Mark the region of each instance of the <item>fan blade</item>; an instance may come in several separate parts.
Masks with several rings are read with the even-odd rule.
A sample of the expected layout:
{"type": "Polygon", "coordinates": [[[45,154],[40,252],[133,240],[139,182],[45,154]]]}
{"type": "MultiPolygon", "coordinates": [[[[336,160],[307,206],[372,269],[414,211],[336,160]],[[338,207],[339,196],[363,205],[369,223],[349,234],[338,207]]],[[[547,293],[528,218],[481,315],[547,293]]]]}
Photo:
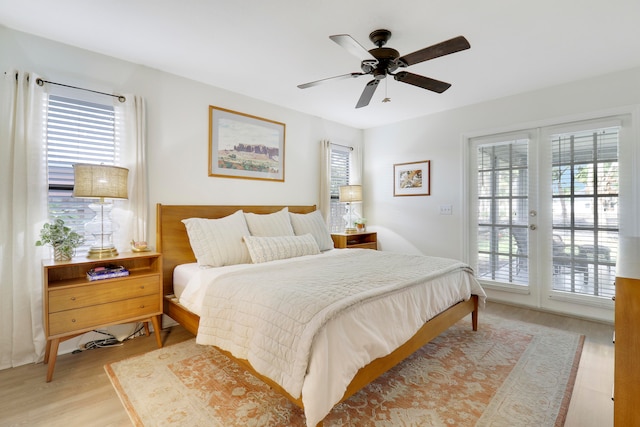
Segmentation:
{"type": "Polygon", "coordinates": [[[401,57],[398,59],[398,63],[402,68],[432,59],[464,50],[469,49],[470,45],[464,36],[459,36],[451,39],[417,51],[401,57]]]}
{"type": "Polygon", "coordinates": [[[348,34],[342,34],[338,35],[333,35],[329,37],[333,41],[348,51],[348,52],[357,57],[362,61],[367,60],[374,60],[377,64],[377,59],[366,49],[348,34]]]}
{"type": "Polygon", "coordinates": [[[366,85],[356,106],[358,108],[364,107],[368,105],[380,81],[376,79],[371,81],[366,85]]]}
{"type": "Polygon", "coordinates": [[[419,75],[404,71],[400,71],[394,75],[394,79],[401,82],[409,84],[439,93],[446,91],[451,85],[451,84],[419,75]]]}
{"type": "Polygon", "coordinates": [[[351,73],[328,78],[327,78],[303,84],[298,85],[297,88],[303,89],[322,84],[333,81],[341,80],[351,78],[355,78],[365,74],[363,73],[351,73]]]}

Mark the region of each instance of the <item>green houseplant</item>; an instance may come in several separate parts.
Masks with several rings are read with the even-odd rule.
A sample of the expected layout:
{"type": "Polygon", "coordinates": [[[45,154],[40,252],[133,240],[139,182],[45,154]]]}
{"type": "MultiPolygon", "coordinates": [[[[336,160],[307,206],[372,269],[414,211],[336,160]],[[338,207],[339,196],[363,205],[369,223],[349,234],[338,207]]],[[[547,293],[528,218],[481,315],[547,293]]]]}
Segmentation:
{"type": "Polygon", "coordinates": [[[364,231],[366,227],[367,219],[365,218],[359,218],[354,221],[356,225],[357,230],[360,231],[364,231]]]}
{"type": "Polygon", "coordinates": [[[48,244],[52,246],[54,250],[54,260],[59,261],[67,261],[71,259],[74,253],[74,250],[83,242],[83,238],[69,227],[65,225],[63,220],[59,218],[56,218],[53,223],[45,223],[40,232],[40,240],[36,241],[36,246],[41,246],[48,244]]]}

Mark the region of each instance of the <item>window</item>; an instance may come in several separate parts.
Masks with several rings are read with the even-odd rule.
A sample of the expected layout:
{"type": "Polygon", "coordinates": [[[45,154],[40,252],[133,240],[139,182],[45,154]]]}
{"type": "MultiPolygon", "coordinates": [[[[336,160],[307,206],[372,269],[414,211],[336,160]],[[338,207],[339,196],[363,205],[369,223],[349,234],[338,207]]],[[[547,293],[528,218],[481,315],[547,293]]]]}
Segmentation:
{"type": "Polygon", "coordinates": [[[619,229],[618,210],[618,199],[619,185],[618,160],[619,128],[612,128],[552,135],[552,172],[553,260],[554,275],[553,290],[611,298],[614,294],[614,273],[619,229]]]}
{"type": "Polygon", "coordinates": [[[331,164],[330,191],[331,200],[330,217],[330,228],[331,232],[339,232],[344,230],[345,224],[344,216],[347,214],[345,204],[339,202],[339,187],[345,185],[349,185],[350,171],[350,164],[351,148],[332,144],[331,147],[331,156],[330,160],[331,164]]]}
{"type": "Polygon", "coordinates": [[[478,254],[478,276],[486,280],[517,285],[528,285],[528,139],[514,139],[493,143],[479,144],[477,150],[477,179],[478,209],[477,213],[478,225],[477,246],[478,254]]]}
{"type": "MultiPolygon", "coordinates": [[[[49,192],[48,196],[49,214],[51,218],[61,218],[69,226],[80,234],[85,235],[84,226],[95,214],[88,206],[92,200],[72,197],[74,182],[73,163],[87,163],[113,165],[118,163],[118,153],[115,113],[113,106],[55,95],[50,95],[48,100],[47,123],[47,159],[49,192]]],[[[86,251],[90,245],[89,236],[86,236],[85,244],[77,250],[78,254],[86,251]]]]}

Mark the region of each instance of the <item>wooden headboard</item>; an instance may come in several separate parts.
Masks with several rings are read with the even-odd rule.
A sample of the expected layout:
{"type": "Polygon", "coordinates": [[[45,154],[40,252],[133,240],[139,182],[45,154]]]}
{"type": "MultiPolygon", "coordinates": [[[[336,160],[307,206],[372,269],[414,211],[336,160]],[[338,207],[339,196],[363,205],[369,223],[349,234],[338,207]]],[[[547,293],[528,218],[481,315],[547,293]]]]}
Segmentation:
{"type": "Polygon", "coordinates": [[[162,262],[163,268],[163,295],[173,294],[173,269],[180,264],[196,262],[196,260],[191,248],[185,226],[181,221],[188,218],[208,218],[212,219],[225,217],[239,210],[259,214],[273,213],[288,207],[289,211],[295,213],[309,213],[316,210],[316,206],[246,206],[212,205],[167,205],[157,204],[157,230],[156,239],[157,251],[163,254],[162,262]]]}

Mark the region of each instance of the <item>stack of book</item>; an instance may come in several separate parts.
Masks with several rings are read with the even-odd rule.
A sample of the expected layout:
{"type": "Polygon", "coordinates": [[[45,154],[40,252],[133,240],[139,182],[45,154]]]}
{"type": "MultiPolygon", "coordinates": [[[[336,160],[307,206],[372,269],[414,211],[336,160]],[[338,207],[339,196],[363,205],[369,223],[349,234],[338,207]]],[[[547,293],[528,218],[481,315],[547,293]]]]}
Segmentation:
{"type": "Polygon", "coordinates": [[[129,276],[129,271],[125,267],[111,264],[106,266],[91,268],[87,273],[87,278],[91,281],[113,278],[118,277],[129,276]]]}

